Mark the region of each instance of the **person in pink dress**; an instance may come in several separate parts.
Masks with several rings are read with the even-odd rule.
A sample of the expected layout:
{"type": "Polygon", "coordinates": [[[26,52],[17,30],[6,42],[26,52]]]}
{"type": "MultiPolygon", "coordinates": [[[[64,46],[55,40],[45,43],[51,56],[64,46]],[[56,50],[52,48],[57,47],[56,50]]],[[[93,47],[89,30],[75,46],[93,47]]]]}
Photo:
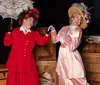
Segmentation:
{"type": "Polygon", "coordinates": [[[84,67],[81,56],[78,51],[77,48],[80,44],[82,35],[82,29],[85,29],[88,25],[88,24],[90,21],[90,15],[88,11],[87,10],[87,6],[83,3],[74,3],[68,10],[68,12],[70,20],[70,25],[66,26],[63,26],[59,32],[58,33],[57,35],[55,28],[52,25],[50,29],[51,29],[51,38],[53,43],[55,43],[60,42],[61,44],[59,50],[58,60],[56,70],[58,74],[59,78],[59,85],[89,85],[89,83],[87,81],[85,75],[86,77],[84,67]]]}
{"type": "Polygon", "coordinates": [[[6,66],[8,69],[7,80],[6,85],[40,85],[40,82],[39,81],[37,68],[34,57],[33,50],[36,44],[43,46],[47,43],[50,37],[49,32],[48,28],[47,30],[48,30],[47,32],[49,33],[44,34],[44,36],[41,36],[39,32],[31,30],[32,26],[35,26],[39,17],[39,11],[35,8],[32,9],[23,11],[24,12],[20,13],[19,18],[19,24],[22,26],[13,29],[13,31],[10,27],[4,38],[4,44],[5,46],[9,46],[12,45],[12,46],[9,57],[8,58],[8,62],[7,60],[6,66]]]}

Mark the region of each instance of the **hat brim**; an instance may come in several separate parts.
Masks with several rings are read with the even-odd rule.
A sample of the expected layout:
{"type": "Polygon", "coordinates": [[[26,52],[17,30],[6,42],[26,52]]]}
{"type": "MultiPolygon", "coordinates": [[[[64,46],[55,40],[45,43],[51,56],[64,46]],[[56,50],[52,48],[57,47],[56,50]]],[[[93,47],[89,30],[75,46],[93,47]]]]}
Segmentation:
{"type": "Polygon", "coordinates": [[[80,26],[82,29],[88,28],[87,27],[87,23],[85,18],[81,10],[77,7],[75,6],[73,6],[69,8],[68,11],[69,18],[71,18],[74,13],[78,13],[82,16],[83,20],[83,21],[80,26]]]}

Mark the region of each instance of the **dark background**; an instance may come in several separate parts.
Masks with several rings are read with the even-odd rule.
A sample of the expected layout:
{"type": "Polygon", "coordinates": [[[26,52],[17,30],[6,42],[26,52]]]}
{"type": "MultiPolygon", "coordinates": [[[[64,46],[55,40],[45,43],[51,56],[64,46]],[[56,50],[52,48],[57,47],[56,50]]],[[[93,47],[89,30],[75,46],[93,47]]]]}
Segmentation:
{"type": "MultiPolygon", "coordinates": [[[[74,1],[75,2],[84,2],[89,8],[91,7],[95,7],[91,10],[90,11],[92,19],[92,21],[90,25],[89,24],[88,28],[84,29],[83,32],[83,36],[86,35],[100,35],[100,10],[99,12],[100,8],[100,0],[34,0],[35,4],[34,2],[34,7],[36,7],[40,12],[40,17],[38,23],[37,28],[40,27],[48,26],[52,24],[53,25],[56,27],[57,32],[59,31],[62,26],[67,25],[69,24],[68,13],[67,14],[68,9],[74,1]]],[[[5,64],[7,60],[8,56],[10,52],[10,48],[12,47],[5,47],[3,44],[3,39],[5,35],[6,31],[7,32],[9,24],[10,24],[10,18],[4,19],[2,19],[1,15],[0,18],[0,63],[4,63],[5,64]]],[[[13,20],[14,24],[13,23],[13,27],[17,27],[18,26],[18,22],[15,20],[13,20]]],[[[57,45],[57,52],[59,47],[59,42],[57,45]]]]}

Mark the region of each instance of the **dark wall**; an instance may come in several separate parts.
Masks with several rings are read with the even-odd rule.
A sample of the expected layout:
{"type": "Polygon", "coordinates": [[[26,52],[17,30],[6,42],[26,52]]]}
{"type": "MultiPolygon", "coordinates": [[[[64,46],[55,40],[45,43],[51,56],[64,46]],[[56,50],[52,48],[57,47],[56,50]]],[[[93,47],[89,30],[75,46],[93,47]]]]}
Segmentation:
{"type": "Polygon", "coordinates": [[[84,31],[83,29],[83,35],[100,35],[100,26],[99,24],[100,18],[99,14],[100,16],[100,10],[99,12],[100,6],[100,0],[35,0],[35,2],[34,6],[38,8],[40,12],[40,16],[39,23],[38,25],[42,26],[47,25],[47,26],[51,24],[52,24],[57,28],[57,32],[62,26],[70,24],[68,23],[69,19],[68,21],[68,16],[67,12],[69,7],[70,7],[73,2],[77,2],[80,3],[82,2],[84,3],[89,7],[87,8],[94,7],[94,8],[88,11],[91,13],[91,22],[88,27],[88,29],[87,27],[84,31]]]}
{"type": "Polygon", "coordinates": [[[100,0],[93,0],[93,4],[94,8],[93,13],[93,21],[94,27],[92,32],[94,32],[96,34],[100,35],[100,0]]]}
{"type": "MultiPolygon", "coordinates": [[[[8,56],[10,52],[11,47],[9,46],[4,46],[3,42],[5,34],[8,30],[9,25],[11,20],[12,19],[8,18],[3,19],[0,15],[0,63],[2,63],[3,64],[4,62],[5,64],[8,58],[8,56]]],[[[17,27],[18,25],[17,21],[15,20],[13,20],[13,27],[17,27]]]]}
{"type": "Polygon", "coordinates": [[[34,7],[38,8],[40,12],[40,17],[38,25],[41,26],[49,26],[51,24],[55,26],[57,30],[58,31],[63,25],[67,25],[68,23],[68,15],[67,11],[71,4],[72,3],[71,0],[36,0],[34,4],[34,7]]]}

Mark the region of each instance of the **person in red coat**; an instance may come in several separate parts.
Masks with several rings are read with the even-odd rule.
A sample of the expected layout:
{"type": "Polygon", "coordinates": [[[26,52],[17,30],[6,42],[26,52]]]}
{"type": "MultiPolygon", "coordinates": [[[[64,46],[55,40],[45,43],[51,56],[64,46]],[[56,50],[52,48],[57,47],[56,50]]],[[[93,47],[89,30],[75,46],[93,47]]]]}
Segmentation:
{"type": "Polygon", "coordinates": [[[34,54],[32,52],[36,44],[43,46],[44,45],[48,42],[50,36],[49,33],[50,29],[47,29],[47,33],[42,37],[39,33],[39,32],[31,30],[31,29],[34,24],[35,26],[39,17],[39,11],[35,8],[32,9],[24,11],[21,14],[20,12],[19,18],[19,22],[21,26],[13,29],[14,30],[9,29],[4,38],[4,44],[5,46],[9,46],[12,45],[11,51],[7,61],[6,66],[8,68],[8,72],[6,85],[40,85],[38,75],[38,73],[35,60],[34,58],[34,54]]]}

